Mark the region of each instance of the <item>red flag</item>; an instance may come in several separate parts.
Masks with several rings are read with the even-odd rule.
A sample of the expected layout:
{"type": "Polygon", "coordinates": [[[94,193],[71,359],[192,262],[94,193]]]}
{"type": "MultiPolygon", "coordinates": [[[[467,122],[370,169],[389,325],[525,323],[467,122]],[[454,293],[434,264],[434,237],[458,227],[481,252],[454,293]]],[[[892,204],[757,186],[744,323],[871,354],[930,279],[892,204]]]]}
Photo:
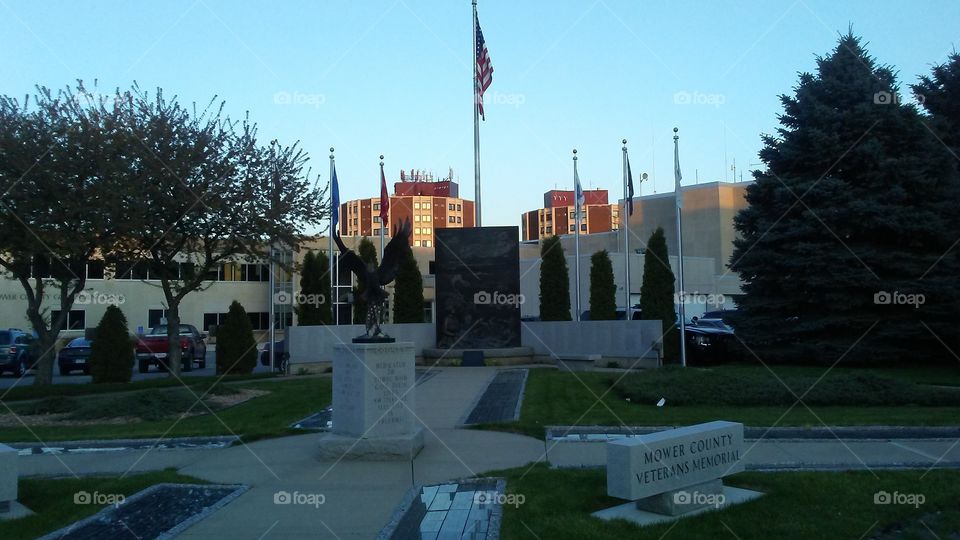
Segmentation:
{"type": "Polygon", "coordinates": [[[390,201],[387,189],[383,167],[381,164],[381,182],[380,205],[380,218],[382,226],[387,227],[389,216],[388,212],[389,212],[390,201]]]}

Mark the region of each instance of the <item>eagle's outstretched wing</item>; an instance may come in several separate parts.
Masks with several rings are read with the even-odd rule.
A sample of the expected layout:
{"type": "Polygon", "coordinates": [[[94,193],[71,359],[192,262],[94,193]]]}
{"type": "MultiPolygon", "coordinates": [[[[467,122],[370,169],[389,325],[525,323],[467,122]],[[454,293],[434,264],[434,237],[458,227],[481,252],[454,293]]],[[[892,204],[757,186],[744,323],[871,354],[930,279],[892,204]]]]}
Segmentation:
{"type": "Polygon", "coordinates": [[[348,270],[356,276],[362,281],[365,281],[365,274],[366,266],[356,253],[346,247],[340,237],[336,232],[333,237],[340,251],[339,259],[339,263],[344,268],[348,270]]]}
{"type": "Polygon", "coordinates": [[[378,278],[381,285],[386,285],[394,280],[398,271],[400,264],[410,249],[409,240],[412,228],[408,217],[397,229],[390,241],[384,249],[383,260],[378,270],[378,278]]]}

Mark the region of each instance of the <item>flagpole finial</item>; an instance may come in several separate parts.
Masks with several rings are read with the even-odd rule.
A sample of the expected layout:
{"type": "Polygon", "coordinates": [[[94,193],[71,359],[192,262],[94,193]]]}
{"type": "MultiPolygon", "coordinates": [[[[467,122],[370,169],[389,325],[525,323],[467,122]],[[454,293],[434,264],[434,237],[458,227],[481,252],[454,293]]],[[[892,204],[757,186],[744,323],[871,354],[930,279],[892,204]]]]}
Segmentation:
{"type": "Polygon", "coordinates": [[[334,157],[334,148],[332,147],[330,147],[330,159],[333,159],[334,157]]]}
{"type": "Polygon", "coordinates": [[[622,144],[626,145],[627,144],[627,140],[626,139],[622,139],[622,144]]]}
{"type": "Polygon", "coordinates": [[[380,159],[380,166],[383,167],[384,163],[384,155],[381,154],[379,157],[380,159]]]}
{"type": "Polygon", "coordinates": [[[678,134],[677,136],[678,130],[678,128],[676,127],[673,128],[674,135],[674,139],[675,141],[678,140],[678,134]]]}
{"type": "Polygon", "coordinates": [[[577,150],[575,149],[573,149],[573,160],[576,161],[577,159],[577,150]]]}

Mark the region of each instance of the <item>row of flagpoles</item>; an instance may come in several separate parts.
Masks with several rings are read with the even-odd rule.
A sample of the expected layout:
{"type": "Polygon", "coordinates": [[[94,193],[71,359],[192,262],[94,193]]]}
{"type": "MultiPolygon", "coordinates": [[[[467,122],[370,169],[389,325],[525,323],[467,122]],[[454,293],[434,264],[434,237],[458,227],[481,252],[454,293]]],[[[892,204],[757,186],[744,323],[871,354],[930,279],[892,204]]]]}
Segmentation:
{"type": "MultiPolygon", "coordinates": [[[[680,355],[681,365],[686,366],[685,334],[685,301],[683,297],[684,284],[682,227],[681,211],[683,207],[681,183],[682,177],[679,160],[679,144],[678,128],[674,128],[675,213],[677,236],[678,274],[678,325],[680,336],[680,355]]],[[[622,154],[624,206],[620,216],[620,228],[623,232],[624,244],[625,284],[625,319],[631,321],[632,315],[630,256],[630,234],[629,221],[634,211],[634,187],[627,147],[627,140],[623,139],[622,154]]],[[[577,150],[573,149],[573,168],[575,203],[574,217],[575,227],[575,269],[576,321],[582,321],[581,295],[580,244],[581,224],[584,218],[585,196],[579,176],[577,150]]],[[[641,175],[641,182],[647,179],[647,173],[641,175]]]]}
{"type": "MultiPolygon", "coordinates": [[[[473,71],[474,101],[473,105],[474,123],[475,221],[477,227],[481,227],[480,139],[479,122],[485,119],[483,107],[483,95],[492,83],[493,69],[477,15],[477,0],[472,0],[473,22],[473,45],[475,61],[473,71]]],[[[630,285],[629,217],[633,215],[634,187],[625,138],[622,147],[623,157],[624,210],[621,214],[621,228],[624,232],[625,286],[625,301],[626,318],[630,321],[632,307],[630,285]]],[[[330,186],[331,196],[328,271],[330,276],[332,297],[337,298],[338,275],[334,268],[334,246],[333,236],[339,223],[339,188],[335,167],[334,148],[330,148],[330,186]]],[[[585,197],[578,173],[576,148],[573,152],[575,204],[576,321],[581,321],[580,237],[585,197]]],[[[674,127],[676,223],[678,239],[678,290],[682,293],[684,289],[681,210],[683,205],[682,197],[677,128],[674,127]]],[[[380,255],[382,260],[390,202],[385,180],[383,155],[380,155],[380,255]]],[[[680,359],[682,365],[686,366],[685,341],[685,307],[682,296],[679,302],[680,359]]],[[[339,311],[334,303],[334,323],[339,325],[339,311]]],[[[648,175],[642,174],[641,183],[648,175]]]]}
{"type": "MultiPolygon", "coordinates": [[[[338,299],[338,272],[335,268],[334,234],[336,234],[339,223],[340,200],[339,187],[335,163],[334,148],[330,147],[330,177],[329,185],[330,195],[330,230],[328,236],[328,274],[331,284],[331,295],[333,299],[338,299]]],[[[380,193],[379,214],[380,228],[379,232],[380,240],[380,259],[382,262],[384,247],[384,238],[387,230],[386,226],[389,218],[390,200],[384,173],[384,156],[380,154],[380,193]]],[[[334,301],[332,308],[334,324],[339,324],[339,315],[338,302],[334,301]]]]}

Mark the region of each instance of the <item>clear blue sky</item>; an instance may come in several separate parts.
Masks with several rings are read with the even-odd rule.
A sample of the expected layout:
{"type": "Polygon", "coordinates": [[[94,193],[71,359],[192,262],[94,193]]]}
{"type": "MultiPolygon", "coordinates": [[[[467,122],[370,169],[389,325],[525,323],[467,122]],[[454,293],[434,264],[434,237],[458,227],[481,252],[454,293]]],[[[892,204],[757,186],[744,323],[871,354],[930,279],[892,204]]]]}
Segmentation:
{"type": "MultiPolygon", "coordinates": [[[[684,184],[730,178],[733,160],[744,169],[758,161],[759,133],[773,131],[780,108],[777,95],[792,90],[799,72],[814,69],[814,55],[827,53],[851,22],[874,56],[898,69],[903,87],[941,61],[960,43],[960,1],[939,1],[653,2],[633,0],[480,0],[480,18],[495,70],[482,130],[485,225],[519,225],[519,213],[540,207],[544,190],[572,185],[571,148],[579,148],[581,178],[586,187],[607,188],[615,200],[621,193],[620,139],[628,138],[634,172],[651,172],[655,182],[643,185],[643,193],[672,191],[672,127],[679,126],[684,184]]],[[[134,79],[147,88],[159,86],[187,101],[205,101],[219,95],[235,117],[249,111],[265,140],[300,141],[326,182],[329,146],[336,147],[342,200],[378,194],[378,154],[384,153],[390,182],[401,168],[431,169],[441,175],[452,165],[460,179],[462,196],[473,198],[471,84],[472,48],[470,0],[345,0],[249,2],[211,0],[147,2],[0,0],[0,92],[20,96],[37,84],[60,87],[76,79],[99,79],[101,88],[129,85],[134,79]]]]}

